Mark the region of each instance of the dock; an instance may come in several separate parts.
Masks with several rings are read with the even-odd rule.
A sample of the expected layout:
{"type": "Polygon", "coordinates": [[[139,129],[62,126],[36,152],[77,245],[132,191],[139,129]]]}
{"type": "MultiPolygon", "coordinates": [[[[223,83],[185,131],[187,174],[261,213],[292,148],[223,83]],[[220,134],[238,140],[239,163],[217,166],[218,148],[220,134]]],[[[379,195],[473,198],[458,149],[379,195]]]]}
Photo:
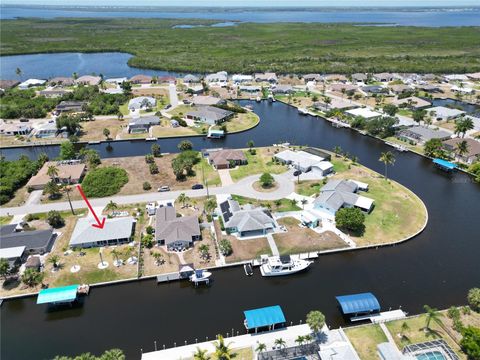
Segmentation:
{"type": "Polygon", "coordinates": [[[372,323],[377,324],[382,323],[390,321],[402,319],[406,317],[406,313],[402,310],[400,309],[396,309],[398,310],[394,310],[377,313],[368,315],[360,316],[351,318],[352,323],[353,322],[359,321],[370,320],[372,323]]]}
{"type": "Polygon", "coordinates": [[[180,280],[185,279],[185,278],[180,275],[180,273],[176,272],[178,273],[170,273],[157,275],[157,283],[161,283],[180,280]]]}

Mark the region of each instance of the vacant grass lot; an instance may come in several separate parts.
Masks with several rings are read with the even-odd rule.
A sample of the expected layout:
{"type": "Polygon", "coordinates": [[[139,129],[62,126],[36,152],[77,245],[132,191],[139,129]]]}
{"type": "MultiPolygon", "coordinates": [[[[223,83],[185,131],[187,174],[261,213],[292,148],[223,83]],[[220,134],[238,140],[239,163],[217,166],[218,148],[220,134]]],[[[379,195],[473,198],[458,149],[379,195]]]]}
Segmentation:
{"type": "Polygon", "coordinates": [[[279,224],[283,225],[287,228],[288,232],[284,233],[274,234],[273,237],[281,255],[290,254],[294,254],[343,248],[347,247],[347,244],[334,233],[329,231],[319,234],[312,230],[312,229],[299,226],[300,222],[296,219],[291,217],[287,217],[278,220],[279,224]]]}
{"type": "Polygon", "coordinates": [[[268,172],[272,174],[279,174],[287,171],[287,167],[285,165],[277,164],[272,161],[272,157],[274,154],[274,147],[268,147],[264,148],[256,148],[256,154],[251,154],[249,150],[244,151],[247,158],[248,164],[239,166],[236,169],[230,170],[230,174],[233,180],[237,181],[248,176],[256,174],[261,174],[265,172],[268,172]]]}
{"type": "Polygon", "coordinates": [[[129,19],[73,19],[30,19],[6,20],[1,22],[1,51],[3,55],[49,52],[81,51],[85,52],[104,51],[122,51],[135,54],[128,64],[139,67],[185,72],[204,72],[221,71],[251,73],[257,71],[274,71],[282,73],[337,72],[341,73],[390,71],[395,72],[472,72],[480,70],[480,27],[455,27],[441,28],[356,26],[348,24],[296,23],[241,23],[234,27],[206,27],[186,29],[171,28],[177,24],[212,24],[209,20],[129,19]],[[67,37],[70,41],[57,41],[67,37]]]}
{"type": "Polygon", "coordinates": [[[346,328],[345,332],[357,352],[359,356],[362,360],[375,360],[379,359],[377,351],[377,345],[384,342],[387,342],[387,339],[385,335],[379,325],[367,325],[353,328],[346,328]]]}
{"type": "Polygon", "coordinates": [[[237,195],[232,195],[233,199],[239,202],[240,205],[250,204],[256,207],[261,207],[268,208],[276,212],[282,212],[297,211],[302,210],[297,204],[289,199],[280,199],[276,201],[261,200],[239,196],[237,195]]]}

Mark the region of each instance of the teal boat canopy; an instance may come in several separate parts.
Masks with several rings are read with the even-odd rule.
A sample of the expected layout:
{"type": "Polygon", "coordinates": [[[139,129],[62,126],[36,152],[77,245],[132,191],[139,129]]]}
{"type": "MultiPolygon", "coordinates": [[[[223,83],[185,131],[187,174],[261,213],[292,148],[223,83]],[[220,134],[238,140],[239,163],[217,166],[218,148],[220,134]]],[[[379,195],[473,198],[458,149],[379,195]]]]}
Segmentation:
{"type": "Polygon", "coordinates": [[[453,170],[458,167],[457,166],[456,164],[450,162],[439,158],[435,158],[433,161],[434,164],[444,169],[449,170],[453,170]]]}
{"type": "Polygon", "coordinates": [[[278,304],[274,306],[267,307],[244,311],[245,319],[245,325],[248,330],[253,329],[276,325],[285,323],[286,321],[285,317],[281,308],[278,304]]]}
{"type": "Polygon", "coordinates": [[[55,288],[44,289],[39,292],[37,300],[37,304],[58,303],[67,302],[71,302],[77,298],[77,292],[79,285],[72,285],[68,286],[55,288]]]}
{"type": "Polygon", "coordinates": [[[364,293],[348,295],[338,296],[336,298],[340,305],[344,314],[350,314],[369,313],[373,312],[380,311],[380,306],[378,301],[372,293],[368,292],[369,293],[364,293]]]}

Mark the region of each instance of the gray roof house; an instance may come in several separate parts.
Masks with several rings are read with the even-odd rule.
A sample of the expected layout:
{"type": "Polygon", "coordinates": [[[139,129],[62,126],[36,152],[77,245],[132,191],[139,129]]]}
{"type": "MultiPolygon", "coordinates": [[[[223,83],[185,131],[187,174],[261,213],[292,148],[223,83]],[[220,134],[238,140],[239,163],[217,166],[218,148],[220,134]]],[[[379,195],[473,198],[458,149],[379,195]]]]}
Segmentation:
{"type": "Polygon", "coordinates": [[[136,220],[132,217],[122,217],[106,219],[102,230],[91,226],[97,222],[91,217],[87,217],[78,219],[78,220],[70,240],[70,247],[75,248],[86,248],[108,246],[113,245],[117,245],[130,242],[135,230],[136,220]]]}
{"type": "Polygon", "coordinates": [[[200,95],[193,96],[191,100],[192,104],[197,105],[203,105],[207,106],[212,105],[216,105],[221,103],[225,103],[225,100],[216,97],[205,95],[207,96],[200,95]]]}
{"type": "Polygon", "coordinates": [[[186,118],[197,121],[204,122],[211,125],[222,123],[232,117],[233,117],[234,113],[230,111],[211,106],[202,106],[195,110],[191,111],[186,114],[186,118]]]}
{"type": "Polygon", "coordinates": [[[205,78],[205,81],[208,83],[215,83],[222,84],[226,84],[227,80],[228,80],[228,76],[227,72],[223,71],[212,74],[208,74],[205,78]]]}
{"type": "Polygon", "coordinates": [[[352,74],[351,79],[352,77],[352,82],[365,82],[368,78],[368,76],[366,74],[362,73],[354,73],[356,74],[352,74]]]}
{"type": "Polygon", "coordinates": [[[159,125],[160,121],[159,117],[155,116],[143,116],[145,117],[132,118],[128,125],[128,132],[131,133],[143,133],[148,132],[150,127],[152,126],[159,125]]]}
{"type": "Polygon", "coordinates": [[[175,208],[171,206],[161,206],[156,211],[156,215],[155,238],[159,245],[165,245],[169,251],[178,248],[187,248],[192,246],[194,242],[201,239],[201,232],[197,216],[187,216],[177,217],[176,214],[175,208]]]}
{"type": "Polygon", "coordinates": [[[200,82],[200,78],[196,76],[191,74],[187,74],[183,79],[183,82],[186,83],[198,83],[200,82]]]}
{"type": "MultiPolygon", "coordinates": [[[[55,241],[56,236],[51,228],[46,230],[22,231],[17,232],[13,231],[8,234],[6,230],[1,230],[2,235],[0,243],[0,249],[5,249],[24,246],[25,254],[43,254],[50,251],[55,241]]],[[[11,228],[7,229],[11,231],[11,228]]]]}
{"type": "Polygon", "coordinates": [[[276,86],[272,89],[272,93],[277,94],[289,94],[294,92],[294,90],[292,86],[290,85],[283,85],[281,84],[276,86]]]}
{"type": "Polygon", "coordinates": [[[401,99],[397,99],[391,103],[399,107],[405,107],[413,109],[422,109],[431,106],[431,103],[421,98],[415,97],[414,96],[410,97],[401,99]]]}
{"type": "Polygon", "coordinates": [[[227,233],[237,233],[239,237],[262,236],[273,230],[276,226],[275,221],[269,211],[261,208],[253,208],[250,206],[246,206],[242,209],[236,200],[229,199],[220,204],[220,208],[227,233]]]}
{"type": "Polygon", "coordinates": [[[432,139],[436,139],[445,140],[450,138],[451,134],[445,131],[441,130],[437,130],[429,128],[426,128],[422,126],[415,126],[410,128],[404,129],[400,131],[396,134],[396,137],[402,140],[411,142],[415,144],[419,143],[422,144],[432,139]]]}
{"type": "Polygon", "coordinates": [[[314,200],[314,209],[326,212],[332,216],[341,208],[349,208],[356,207],[364,211],[369,212],[372,210],[374,201],[372,199],[356,194],[360,190],[359,186],[356,182],[349,180],[338,179],[336,180],[331,180],[321,188],[319,196],[314,200]]]}
{"type": "Polygon", "coordinates": [[[378,74],[373,74],[373,78],[377,81],[382,82],[389,82],[393,80],[394,79],[394,75],[390,73],[376,73],[378,74]]]}
{"type": "Polygon", "coordinates": [[[315,81],[320,81],[322,80],[322,76],[319,74],[307,74],[303,75],[304,82],[315,81]]]}
{"type": "Polygon", "coordinates": [[[156,106],[156,99],[152,97],[146,96],[142,96],[131,99],[128,104],[128,108],[131,110],[145,109],[149,107],[153,107],[152,108],[156,106]]]}
{"type": "Polygon", "coordinates": [[[86,104],[86,102],[82,101],[62,101],[56,106],[55,110],[57,113],[70,112],[81,112],[86,104]]]}
{"type": "Polygon", "coordinates": [[[436,106],[438,107],[434,107],[426,109],[427,113],[435,120],[438,121],[442,121],[451,120],[465,114],[465,112],[457,109],[454,109],[441,106],[436,106]]]}

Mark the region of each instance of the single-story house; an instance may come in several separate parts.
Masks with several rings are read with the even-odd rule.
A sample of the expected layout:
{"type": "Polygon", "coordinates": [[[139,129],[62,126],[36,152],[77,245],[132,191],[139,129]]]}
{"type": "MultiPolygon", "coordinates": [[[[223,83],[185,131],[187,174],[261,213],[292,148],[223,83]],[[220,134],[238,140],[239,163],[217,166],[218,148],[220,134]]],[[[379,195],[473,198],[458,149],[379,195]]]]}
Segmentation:
{"type": "Polygon", "coordinates": [[[40,79],[29,79],[23,82],[18,85],[18,88],[23,90],[31,87],[40,86],[44,85],[46,82],[46,80],[40,79]]]}
{"type": "Polygon", "coordinates": [[[186,114],[186,118],[192,120],[197,121],[204,122],[211,125],[219,124],[229,119],[234,116],[234,113],[230,111],[211,106],[201,106],[196,110],[191,111],[186,114]]]}
{"type": "Polygon", "coordinates": [[[394,93],[395,94],[400,94],[413,90],[410,86],[402,84],[396,84],[398,85],[393,85],[389,86],[390,91],[394,93]]]}
{"type": "Polygon", "coordinates": [[[208,159],[209,163],[217,169],[226,169],[231,167],[231,165],[235,166],[239,165],[243,165],[247,163],[247,158],[242,150],[234,149],[221,149],[223,150],[213,151],[209,152],[208,159]]]}
{"type": "Polygon", "coordinates": [[[396,137],[404,141],[411,142],[415,144],[423,144],[428,141],[432,139],[436,139],[445,140],[450,138],[451,134],[445,131],[441,130],[437,130],[420,126],[416,126],[401,130],[396,134],[396,137]]]}
{"type": "Polygon", "coordinates": [[[313,107],[318,110],[323,111],[328,111],[332,109],[347,110],[352,109],[358,107],[355,103],[345,100],[338,98],[330,98],[332,103],[328,104],[322,99],[321,99],[313,104],[313,107]]]}
{"type": "Polygon", "coordinates": [[[344,84],[334,83],[336,84],[331,84],[329,87],[331,91],[338,92],[344,92],[342,91],[349,92],[358,90],[358,87],[355,85],[348,84],[344,84]]]}
{"type": "Polygon", "coordinates": [[[426,109],[427,113],[427,114],[431,116],[433,120],[438,121],[443,121],[452,120],[461,116],[465,114],[465,112],[457,109],[454,109],[441,106],[436,106],[438,107],[434,107],[426,109]]]}
{"type": "Polygon", "coordinates": [[[305,151],[299,151],[285,150],[274,155],[274,158],[286,165],[290,165],[294,168],[303,172],[307,172],[311,171],[315,173],[320,176],[325,176],[333,171],[333,165],[322,157],[305,151]]]}
{"type": "Polygon", "coordinates": [[[117,78],[109,78],[103,81],[106,83],[117,85],[121,85],[123,83],[128,81],[127,77],[121,77],[117,78]]]}
{"type": "Polygon", "coordinates": [[[43,96],[49,98],[57,98],[69,93],[69,91],[59,88],[50,88],[52,89],[47,89],[39,91],[36,93],[40,96],[43,96]]]}
{"type": "Polygon", "coordinates": [[[277,94],[290,94],[294,92],[294,90],[292,86],[290,85],[277,85],[272,89],[272,93],[277,94]]]}
{"type": "Polygon", "coordinates": [[[188,84],[194,83],[198,83],[200,82],[200,78],[196,76],[191,74],[187,74],[183,79],[184,84],[185,83],[190,83],[188,84]]]}
{"type": "Polygon", "coordinates": [[[85,75],[76,79],[76,84],[93,86],[98,85],[102,80],[103,79],[99,76],[85,75]]]}
{"type": "Polygon", "coordinates": [[[417,88],[426,92],[431,93],[441,93],[443,92],[441,88],[440,87],[435,85],[431,85],[427,84],[428,85],[423,85],[417,86],[417,88]]]}
{"type": "Polygon", "coordinates": [[[48,81],[49,83],[49,84],[57,86],[72,86],[75,84],[75,80],[73,78],[69,77],[54,77],[48,81]]]}
{"type": "Polygon", "coordinates": [[[56,126],[56,122],[49,122],[36,126],[36,127],[34,131],[34,134],[36,138],[44,138],[55,137],[58,132],[59,132],[56,126]]]}
{"type": "Polygon", "coordinates": [[[261,87],[260,86],[252,85],[240,85],[238,88],[238,90],[242,92],[253,93],[257,93],[261,91],[261,87]]]}
{"type": "Polygon", "coordinates": [[[8,263],[10,268],[16,267],[18,266],[24,261],[25,257],[25,251],[26,247],[24,246],[15,246],[17,247],[1,248],[0,249],[0,259],[5,259],[8,263]]]}
{"type": "Polygon", "coordinates": [[[388,93],[388,89],[380,85],[369,85],[361,87],[362,92],[363,92],[366,94],[377,94],[388,93]]]}
{"type": "Polygon", "coordinates": [[[416,110],[419,109],[423,109],[428,107],[431,106],[431,103],[421,98],[416,97],[412,96],[414,97],[402,98],[404,99],[398,99],[392,102],[392,104],[398,106],[396,107],[404,108],[404,107],[416,110]]]}
{"type": "Polygon", "coordinates": [[[105,220],[104,228],[100,230],[92,225],[96,224],[96,220],[92,217],[79,218],[77,222],[71,237],[69,245],[73,248],[86,248],[118,245],[130,242],[134,234],[136,222],[133,217],[118,217],[105,220]]]}
{"type": "Polygon", "coordinates": [[[466,76],[471,80],[476,81],[480,81],[480,72],[476,72],[478,73],[474,73],[466,74],[466,76]]]}
{"type": "Polygon", "coordinates": [[[221,86],[225,85],[226,84],[228,80],[228,76],[227,72],[223,71],[212,74],[210,74],[205,77],[205,81],[210,84],[217,84],[221,86]]]}
{"type": "Polygon", "coordinates": [[[356,207],[368,213],[372,210],[374,201],[372,199],[356,194],[360,190],[357,183],[349,180],[342,180],[338,179],[329,181],[320,189],[320,195],[314,200],[314,209],[319,211],[324,212],[333,217],[340,208],[349,208],[356,207]]]}
{"type": "Polygon", "coordinates": [[[72,161],[52,161],[46,162],[38,172],[38,173],[31,178],[27,183],[27,187],[30,187],[36,190],[39,189],[43,189],[48,182],[52,181],[52,178],[47,174],[49,166],[55,166],[58,171],[58,175],[54,177],[57,184],[75,184],[79,183],[85,174],[86,170],[86,165],[76,160],[72,161]]]}
{"type": "Polygon", "coordinates": [[[196,95],[200,94],[204,92],[204,87],[200,84],[197,84],[193,85],[189,85],[187,89],[187,93],[196,94],[196,95]]]}
{"type": "Polygon", "coordinates": [[[51,251],[56,237],[51,228],[46,230],[20,231],[13,231],[7,234],[3,234],[0,243],[0,249],[5,249],[19,247],[24,247],[24,255],[39,254],[43,254],[51,251]]]}
{"type": "Polygon", "coordinates": [[[325,80],[330,82],[334,81],[338,82],[345,83],[349,80],[348,79],[345,75],[341,74],[328,74],[330,75],[325,75],[324,78],[325,80]]]}
{"type": "Polygon", "coordinates": [[[176,248],[188,248],[193,246],[194,242],[201,239],[201,232],[197,216],[185,216],[177,217],[175,209],[173,206],[164,206],[158,208],[156,212],[155,238],[158,244],[166,246],[168,250],[172,250],[176,248]]]}
{"type": "Polygon", "coordinates": [[[302,76],[305,82],[311,82],[309,81],[317,82],[322,80],[322,76],[319,74],[307,74],[302,76]]]}
{"type": "Polygon", "coordinates": [[[16,86],[20,84],[20,82],[16,80],[0,80],[0,90],[7,90],[16,86]]]}
{"type": "Polygon", "coordinates": [[[480,142],[476,140],[469,138],[454,138],[443,141],[443,147],[452,154],[456,158],[468,164],[471,164],[480,158],[480,142]],[[457,147],[459,143],[463,142],[464,140],[467,144],[467,152],[462,155],[458,154],[457,147]]]}
{"type": "Polygon", "coordinates": [[[157,103],[155,98],[148,96],[140,96],[134,98],[130,100],[128,104],[128,108],[131,110],[143,110],[149,108],[153,108],[155,107],[157,103]]]}
{"type": "Polygon", "coordinates": [[[55,113],[60,114],[60,113],[69,112],[82,112],[86,103],[87,102],[81,101],[62,101],[56,106],[55,111],[55,113]]]}
{"type": "Polygon", "coordinates": [[[354,73],[356,74],[352,74],[351,79],[352,77],[352,82],[358,82],[356,83],[362,82],[362,83],[367,81],[368,77],[367,74],[361,73],[354,73]]]}
{"type": "Polygon", "coordinates": [[[128,125],[128,132],[131,133],[143,133],[148,132],[151,126],[160,125],[160,121],[159,117],[155,116],[143,116],[145,117],[132,118],[128,125]]]}
{"type": "Polygon", "coordinates": [[[256,82],[262,82],[277,83],[278,79],[276,74],[271,72],[268,72],[264,73],[256,73],[254,74],[254,78],[256,82]]]}
{"type": "Polygon", "coordinates": [[[205,95],[207,96],[199,95],[193,97],[191,101],[193,105],[204,106],[222,104],[220,103],[225,103],[225,100],[216,97],[205,95]]]}
{"type": "Polygon", "coordinates": [[[459,81],[466,81],[469,79],[467,75],[461,74],[449,74],[444,76],[444,79],[449,82],[454,81],[454,82],[459,81]]]}
{"type": "Polygon", "coordinates": [[[23,123],[10,123],[2,122],[0,125],[0,134],[3,135],[10,136],[23,135],[27,135],[32,131],[32,127],[30,125],[23,123]]]}
{"type": "Polygon", "coordinates": [[[455,85],[451,87],[451,91],[459,93],[468,94],[474,94],[476,90],[470,87],[462,87],[455,85]]]}
{"type": "Polygon", "coordinates": [[[133,84],[148,84],[152,83],[152,77],[147,75],[139,74],[140,75],[136,75],[130,78],[130,82],[133,84]]]}
{"type": "Polygon", "coordinates": [[[316,174],[320,176],[325,176],[331,173],[333,173],[334,169],[334,167],[332,163],[328,161],[321,161],[317,163],[316,163],[311,166],[311,171],[316,174]]]}
{"type": "Polygon", "coordinates": [[[378,118],[382,116],[382,114],[375,111],[371,110],[368,108],[355,108],[357,109],[347,110],[346,113],[354,117],[360,116],[361,117],[367,119],[365,120],[370,120],[378,118]]]}
{"type": "Polygon", "coordinates": [[[233,82],[239,84],[237,83],[249,82],[253,81],[253,76],[251,75],[238,74],[234,74],[232,77],[232,80],[233,82]]]}
{"type": "Polygon", "coordinates": [[[373,74],[373,79],[374,79],[379,82],[391,82],[395,78],[393,74],[389,73],[376,73],[378,74],[373,74]]]}
{"type": "Polygon", "coordinates": [[[269,211],[261,208],[252,208],[250,205],[246,206],[242,209],[236,200],[228,199],[220,204],[220,208],[224,222],[226,232],[231,234],[236,233],[240,237],[263,236],[269,232],[273,231],[276,227],[276,223],[269,211]]]}

